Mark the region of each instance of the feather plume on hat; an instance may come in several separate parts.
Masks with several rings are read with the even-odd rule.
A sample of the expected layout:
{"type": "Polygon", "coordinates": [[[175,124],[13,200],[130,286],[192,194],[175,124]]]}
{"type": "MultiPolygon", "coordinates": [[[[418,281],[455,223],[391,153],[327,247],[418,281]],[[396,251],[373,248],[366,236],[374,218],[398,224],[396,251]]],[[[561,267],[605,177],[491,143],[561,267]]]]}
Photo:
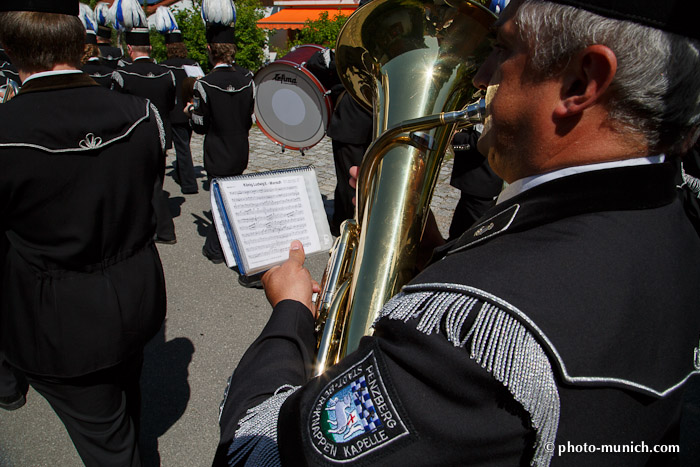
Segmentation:
{"type": "Polygon", "coordinates": [[[163,34],[169,33],[178,29],[177,22],[169,8],[163,6],[159,6],[156,10],[154,17],[155,23],[155,27],[157,31],[163,34]]]}
{"type": "Polygon", "coordinates": [[[147,19],[145,13],[137,0],[115,0],[110,9],[110,18],[115,27],[119,30],[136,28],[141,27],[148,27],[147,19]]]}
{"type": "Polygon", "coordinates": [[[108,26],[110,22],[110,15],[109,11],[110,5],[105,2],[98,2],[95,7],[94,11],[94,15],[98,26],[108,26]]]}
{"type": "Polygon", "coordinates": [[[94,32],[98,31],[97,30],[97,24],[95,19],[93,10],[86,4],[80,2],[79,9],[79,18],[83,24],[86,30],[94,32]]]}
{"type": "Polygon", "coordinates": [[[234,26],[236,21],[236,9],[233,0],[203,0],[201,8],[201,16],[206,25],[217,24],[225,26],[234,26]]]}

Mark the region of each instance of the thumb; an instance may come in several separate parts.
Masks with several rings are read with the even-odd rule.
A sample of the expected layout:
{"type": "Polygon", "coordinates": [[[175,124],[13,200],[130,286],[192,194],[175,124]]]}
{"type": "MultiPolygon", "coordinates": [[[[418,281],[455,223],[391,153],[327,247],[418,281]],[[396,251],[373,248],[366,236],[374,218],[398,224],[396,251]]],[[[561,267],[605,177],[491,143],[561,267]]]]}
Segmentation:
{"type": "Polygon", "coordinates": [[[293,261],[298,263],[299,265],[303,265],[305,260],[305,254],[302,243],[297,240],[291,242],[289,254],[289,259],[293,261]]]}

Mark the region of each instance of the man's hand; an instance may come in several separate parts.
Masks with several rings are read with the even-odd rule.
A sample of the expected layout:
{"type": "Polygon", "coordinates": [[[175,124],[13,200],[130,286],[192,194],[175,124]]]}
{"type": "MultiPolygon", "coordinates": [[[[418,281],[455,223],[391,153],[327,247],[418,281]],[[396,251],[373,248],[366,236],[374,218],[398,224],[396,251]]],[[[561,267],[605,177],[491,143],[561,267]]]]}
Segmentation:
{"type": "Polygon", "coordinates": [[[302,243],[295,239],[290,245],[289,259],[281,265],[273,267],[263,275],[262,281],[267,299],[273,307],[282,300],[289,299],[298,301],[307,306],[315,315],[315,307],[312,302],[312,294],[320,292],[320,288],[317,282],[312,279],[308,270],[304,268],[305,256],[302,243]]]}
{"type": "MultiPolygon", "coordinates": [[[[359,171],[359,167],[357,166],[352,166],[349,170],[350,179],[349,180],[349,184],[352,188],[356,188],[357,183],[357,179],[359,171]]],[[[356,205],[356,198],[354,197],[353,196],[352,201],[353,205],[356,205]]]]}

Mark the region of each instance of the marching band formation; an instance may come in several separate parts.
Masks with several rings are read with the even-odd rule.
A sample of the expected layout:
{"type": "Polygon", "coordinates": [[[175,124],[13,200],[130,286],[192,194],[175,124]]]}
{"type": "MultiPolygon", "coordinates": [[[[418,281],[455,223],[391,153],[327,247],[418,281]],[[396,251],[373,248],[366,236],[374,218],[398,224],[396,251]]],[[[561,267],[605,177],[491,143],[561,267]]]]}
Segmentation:
{"type": "MultiPolygon", "coordinates": [[[[700,188],[697,139],[700,134],[700,34],[681,0],[666,2],[628,0],[363,0],[344,26],[334,49],[307,44],[253,73],[236,63],[236,8],[232,0],[202,0],[210,73],[189,57],[174,15],[164,6],[155,11],[155,29],[165,37],[168,59],[158,64],[151,56],[149,23],[138,0],[99,2],[94,9],[76,0],[6,0],[0,10],[0,408],[16,411],[26,403],[27,384],[50,403],[86,466],[137,466],[144,346],[162,328],[166,315],[166,282],[156,243],[175,244],[178,238],[163,188],[166,150],[175,149],[174,178],[185,196],[199,193],[190,150],[192,131],[204,135],[204,167],[208,180],[243,174],[249,163],[248,134],[254,122],[279,146],[304,152],[327,135],[332,138],[337,180],[331,230],[338,237],[320,285],[307,271],[302,242],[291,242],[288,261],[261,274],[237,278],[244,287],[262,288],[272,308],[270,320],[230,374],[221,375],[220,438],[215,452],[200,453],[204,463],[217,466],[332,465],[697,465],[700,449],[687,431],[697,429],[700,406],[700,188]],[[448,152],[456,158],[452,183],[463,192],[447,240],[440,235],[429,208],[440,165],[448,152]],[[574,446],[655,447],[651,449],[576,450],[574,446]]],[[[212,223],[201,252],[214,264],[225,261],[220,239],[212,223]]]]}

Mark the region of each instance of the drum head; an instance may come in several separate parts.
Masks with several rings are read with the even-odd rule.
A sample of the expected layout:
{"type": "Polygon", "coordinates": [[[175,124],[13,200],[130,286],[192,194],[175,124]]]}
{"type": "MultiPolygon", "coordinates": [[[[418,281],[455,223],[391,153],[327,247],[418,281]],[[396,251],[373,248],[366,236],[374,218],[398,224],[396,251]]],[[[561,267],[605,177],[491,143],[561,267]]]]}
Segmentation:
{"type": "Polygon", "coordinates": [[[258,71],[255,76],[256,94],[254,108],[257,122],[261,129],[269,138],[290,149],[306,149],[315,145],[324,137],[330,114],[330,101],[321,84],[302,66],[281,59],[270,64],[258,71]]]}

